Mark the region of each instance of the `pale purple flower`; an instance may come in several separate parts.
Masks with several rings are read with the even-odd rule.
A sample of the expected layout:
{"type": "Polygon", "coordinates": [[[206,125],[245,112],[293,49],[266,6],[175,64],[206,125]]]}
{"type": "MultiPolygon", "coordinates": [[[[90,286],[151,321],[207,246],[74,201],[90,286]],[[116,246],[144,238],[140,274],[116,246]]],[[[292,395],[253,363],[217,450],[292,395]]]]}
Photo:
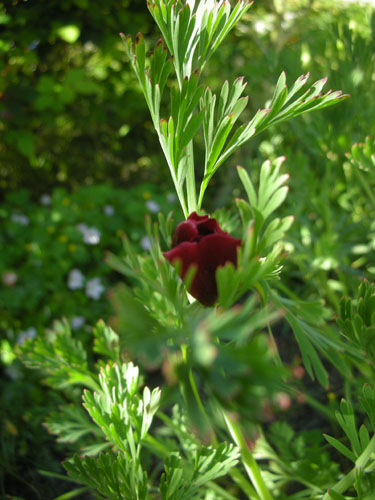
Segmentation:
{"type": "Polygon", "coordinates": [[[168,193],[167,196],[167,201],[170,203],[174,203],[177,199],[176,195],[173,193],[168,193]]]}
{"type": "Polygon", "coordinates": [[[21,225],[25,226],[29,225],[29,221],[30,222],[28,217],[22,214],[14,214],[10,217],[12,221],[21,225]]]}
{"type": "Polygon", "coordinates": [[[21,373],[19,369],[15,368],[12,366],[7,366],[4,370],[4,371],[9,378],[14,381],[19,379],[23,377],[23,374],[21,373]]]}
{"type": "Polygon", "coordinates": [[[113,206],[109,205],[105,205],[104,208],[104,213],[108,216],[113,216],[115,212],[115,210],[113,206]]]}
{"type": "Polygon", "coordinates": [[[76,316],[71,319],[71,326],[73,330],[77,330],[82,327],[85,323],[85,318],[81,316],[76,316]]]}
{"type": "Polygon", "coordinates": [[[156,202],[152,200],[148,200],[146,203],[146,206],[150,212],[155,213],[159,212],[160,211],[160,207],[156,202]]]}
{"type": "Polygon", "coordinates": [[[51,196],[47,194],[43,194],[40,198],[40,201],[42,205],[47,206],[51,205],[51,196]]]}
{"type": "Polygon", "coordinates": [[[85,290],[86,296],[95,300],[98,300],[105,290],[105,288],[102,284],[100,278],[96,277],[87,281],[85,290]]]}
{"type": "Polygon", "coordinates": [[[36,337],[37,331],[34,327],[29,327],[29,328],[23,331],[21,331],[18,337],[17,342],[18,344],[23,345],[26,339],[32,339],[36,337]]]}
{"type": "Polygon", "coordinates": [[[151,245],[150,240],[148,236],[143,236],[140,243],[142,248],[143,249],[147,251],[151,249],[151,245]]]}
{"type": "Polygon", "coordinates": [[[84,242],[91,245],[94,245],[99,243],[101,235],[101,233],[98,229],[93,227],[88,227],[86,224],[82,223],[76,226],[77,228],[81,233],[83,237],[84,242]]]}
{"type": "Polygon", "coordinates": [[[84,285],[85,276],[84,278],[84,276],[79,269],[72,269],[69,274],[68,277],[68,281],[67,285],[70,290],[82,289],[84,285]]]}
{"type": "Polygon", "coordinates": [[[87,230],[88,226],[84,223],[81,223],[76,226],[76,227],[82,234],[87,230]]]}
{"type": "Polygon", "coordinates": [[[18,275],[15,272],[11,271],[5,271],[2,276],[2,280],[5,285],[8,286],[14,286],[18,279],[18,275]]]}

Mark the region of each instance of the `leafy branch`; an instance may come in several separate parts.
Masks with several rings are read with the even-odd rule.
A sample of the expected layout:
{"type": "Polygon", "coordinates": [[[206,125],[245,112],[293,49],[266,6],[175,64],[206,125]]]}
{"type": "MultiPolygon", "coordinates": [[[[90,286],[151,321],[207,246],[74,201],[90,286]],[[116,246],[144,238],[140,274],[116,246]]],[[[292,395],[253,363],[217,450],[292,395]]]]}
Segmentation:
{"type": "Polygon", "coordinates": [[[229,91],[228,81],[223,84],[217,103],[216,95],[207,87],[198,85],[200,76],[212,54],[253,4],[247,0],[239,0],[233,8],[228,1],[203,0],[199,2],[192,0],[153,0],[148,2],[148,8],[163,36],[165,44],[159,41],[150,57],[150,63],[146,68],[146,50],[143,37],[139,32],[133,44],[131,37],[123,37],[128,54],[146,100],[181,206],[186,218],[191,212],[201,210],[205,191],[212,176],[234,151],[254,136],[274,125],[312,110],[321,109],[332,105],[347,97],[340,91],[322,93],[326,78],[317,81],[297,98],[296,96],[307,82],[309,74],[300,76],[288,91],[284,71],[280,76],[268,107],[259,110],[247,124],[243,124],[230,136],[235,123],[246,107],[249,98],[241,97],[246,86],[241,77],[236,80],[229,91]],[[197,199],[193,141],[202,124],[205,144],[205,161],[202,181],[197,199]],[[172,66],[177,80],[177,87],[171,87],[171,111],[168,119],[162,118],[160,110],[161,100],[172,66]],[[171,57],[166,54],[168,49],[171,57]]]}

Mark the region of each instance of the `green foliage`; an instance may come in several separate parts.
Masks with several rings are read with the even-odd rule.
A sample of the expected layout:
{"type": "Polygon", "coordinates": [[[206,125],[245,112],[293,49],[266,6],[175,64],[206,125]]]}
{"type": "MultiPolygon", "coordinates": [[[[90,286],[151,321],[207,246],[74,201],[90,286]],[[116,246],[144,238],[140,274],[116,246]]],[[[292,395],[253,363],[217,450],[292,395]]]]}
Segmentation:
{"type": "Polygon", "coordinates": [[[246,126],[242,125],[233,135],[225,146],[226,140],[235,122],[247,103],[246,99],[238,100],[245,86],[241,79],[237,79],[233,86],[229,106],[225,109],[227,97],[227,84],[223,86],[220,96],[220,105],[224,107],[225,111],[218,109],[217,125],[214,122],[215,98],[209,90],[203,105],[209,110],[206,116],[205,128],[206,158],[204,177],[201,187],[200,196],[200,204],[209,181],[220,165],[238,148],[251,138],[271,126],[314,109],[320,109],[335,104],[341,99],[348,97],[339,92],[322,94],[321,91],[327,79],[325,78],[317,82],[296,100],[287,106],[288,101],[306,84],[309,74],[301,76],[294,84],[289,93],[285,82],[286,78],[285,73],[282,73],[276,85],[273,97],[268,108],[259,110],[246,126]],[[212,136],[215,129],[217,134],[212,136]]]}
{"type": "Polygon", "coordinates": [[[358,290],[358,298],[354,301],[350,299],[342,298],[340,306],[340,316],[336,319],[341,332],[351,344],[358,346],[374,367],[375,355],[375,347],[374,343],[375,335],[375,288],[373,283],[363,281],[358,290]]]}
{"type": "Polygon", "coordinates": [[[65,462],[64,465],[70,475],[81,483],[89,485],[93,490],[97,490],[108,498],[115,500],[122,499],[134,499],[143,498],[146,500],[150,498],[147,492],[147,477],[140,467],[134,465],[122,455],[117,455],[109,454],[103,454],[96,458],[87,457],[81,458],[76,455],[70,462],[65,462]]]}
{"type": "Polygon", "coordinates": [[[297,433],[285,422],[276,422],[271,425],[267,437],[262,433],[256,442],[255,457],[260,460],[268,460],[269,465],[265,476],[278,494],[277,498],[287,499],[286,491],[297,488],[302,498],[321,498],[325,491],[336,479],[338,472],[338,465],[332,461],[328,452],[323,446],[321,433],[317,431],[310,431],[302,430],[297,433]]]}
{"type": "Polygon", "coordinates": [[[223,443],[216,449],[209,447],[197,449],[194,455],[194,469],[187,469],[185,461],[180,458],[173,455],[168,459],[165,465],[166,474],[162,476],[160,486],[161,496],[163,500],[182,499],[187,500],[197,495],[205,484],[216,479],[221,476],[227,474],[230,469],[237,463],[239,452],[232,444],[223,443]]]}
{"type": "Polygon", "coordinates": [[[107,186],[85,187],[70,195],[63,189],[55,189],[50,195],[46,195],[37,203],[30,201],[30,191],[21,191],[8,195],[0,210],[0,218],[2,229],[0,233],[0,243],[3,249],[0,265],[0,275],[2,282],[0,293],[0,325],[12,342],[16,342],[20,334],[31,327],[37,330],[50,326],[53,320],[65,316],[71,323],[76,317],[80,318],[80,328],[85,329],[84,323],[95,323],[100,317],[107,318],[109,311],[104,292],[116,281],[116,277],[104,261],[103,254],[106,250],[121,251],[121,236],[126,231],[133,242],[137,242],[138,249],[145,235],[144,228],[144,217],[149,211],[149,203],[165,211],[174,206],[156,192],[150,183],[126,192],[107,186]],[[71,280],[78,271],[78,280],[71,280]]]}
{"type": "MultiPolygon", "coordinates": [[[[183,386],[190,387],[189,372],[181,361],[179,351],[186,346],[193,368],[197,370],[205,384],[205,391],[242,414],[254,415],[260,411],[261,398],[275,390],[274,384],[279,377],[278,370],[269,364],[272,357],[265,337],[258,334],[272,320],[280,316],[277,311],[262,308],[254,296],[250,296],[241,307],[234,309],[205,310],[196,303],[189,304],[184,288],[180,287],[180,307],[174,314],[181,313],[170,322],[166,312],[172,309],[167,289],[162,294],[158,291],[156,300],[151,296],[146,309],[143,292],[149,285],[149,261],[146,257],[137,262],[137,278],[139,285],[135,290],[135,297],[126,286],[120,287],[112,297],[117,319],[117,326],[121,346],[128,351],[133,359],[141,361],[143,365],[154,368],[163,362],[167,364],[172,379],[177,378],[183,386]],[[250,374],[248,368],[250,361],[252,369],[250,374]]],[[[192,393],[184,394],[188,399],[188,407],[195,408],[196,403],[192,393]]],[[[162,261],[155,261],[153,273],[166,263],[162,261]]],[[[175,287],[176,277],[173,273],[169,278],[171,287],[175,287]]],[[[191,411],[193,420],[200,420],[199,413],[191,411]]]]}
{"type": "Polygon", "coordinates": [[[56,322],[53,330],[49,330],[43,335],[39,335],[35,340],[29,339],[25,341],[23,345],[19,347],[22,354],[24,363],[30,368],[35,369],[39,369],[47,375],[47,383],[59,389],[72,385],[82,385],[97,388],[96,378],[90,371],[88,367],[86,350],[85,350],[81,341],[73,339],[70,325],[65,321],[61,322],[56,322]]]}
{"type": "Polygon", "coordinates": [[[304,87],[309,75],[301,75],[288,93],[285,72],[279,78],[268,108],[259,110],[247,125],[241,125],[227,142],[228,136],[247,103],[247,98],[240,98],[246,85],[241,78],[237,78],[230,91],[227,81],[221,88],[217,112],[215,113],[216,97],[208,87],[198,87],[198,81],[208,59],[229,32],[240,20],[251,6],[250,2],[241,0],[232,8],[230,3],[205,1],[196,4],[158,0],[147,5],[162,33],[172,58],[168,60],[162,41],[158,42],[150,61],[150,67],[146,69],[146,51],[143,37],[139,32],[133,44],[131,37],[124,38],[126,48],[134,70],[140,83],[164,154],[167,161],[174,186],[185,216],[202,208],[203,197],[209,181],[218,168],[232,153],[256,134],[275,124],[315,109],[320,109],[337,103],[346,96],[341,91],[321,93],[327,78],[319,80],[293,102],[288,102],[304,87]],[[193,141],[202,123],[204,132],[205,160],[203,175],[198,200],[195,187],[196,170],[194,164],[193,141]],[[171,114],[168,120],[160,119],[161,100],[166,81],[173,63],[179,88],[171,90],[171,114]],[[200,100],[200,112],[194,112],[200,100]]]}
{"type": "MultiPolygon", "coordinates": [[[[95,458],[89,457],[80,458],[76,454],[73,459],[64,463],[65,468],[74,479],[113,499],[128,498],[151,499],[148,475],[142,466],[141,449],[147,440],[154,415],[158,409],[161,394],[158,388],[151,392],[148,386],[144,388],[142,397],[139,393],[139,370],[131,363],[119,365],[112,363],[101,369],[99,377],[101,388],[94,394],[86,390],[84,394],[84,405],[92,419],[104,433],[106,438],[117,451],[104,453],[95,458]]],[[[170,454],[165,463],[165,473],[161,476],[160,485],[161,498],[169,500],[185,498],[187,499],[199,493],[206,484],[227,473],[237,462],[238,450],[231,445],[223,443],[215,449],[200,445],[191,453],[192,461],[190,462],[177,453],[170,454]]]]}
{"type": "Polygon", "coordinates": [[[76,187],[82,183],[105,182],[111,179],[116,186],[131,179],[133,184],[140,176],[150,179],[151,165],[158,159],[153,144],[148,140],[147,121],[139,95],[139,88],[127,65],[121,64],[122,46],[118,33],[122,30],[131,31],[135,24],[140,25],[147,33],[150,29],[150,18],[143,6],[123,0],[116,2],[98,1],[93,8],[87,1],[51,2],[47,5],[37,4],[31,11],[28,4],[0,2],[0,10],[4,20],[4,34],[0,48],[0,66],[1,76],[0,93],[1,134],[3,138],[0,157],[3,168],[0,179],[0,189],[4,193],[12,189],[30,187],[36,198],[57,183],[69,187],[76,187]]]}
{"type": "MultiPolygon", "coordinates": [[[[327,500],[330,498],[338,498],[350,488],[354,487],[357,493],[358,499],[369,498],[375,494],[375,475],[373,471],[374,464],[372,457],[375,447],[375,436],[370,437],[367,427],[363,424],[358,431],[355,422],[355,417],[352,405],[343,400],[341,400],[340,411],[336,411],[336,417],[338,422],[350,443],[350,449],[335,438],[326,435],[324,436],[329,443],[333,447],[352,462],[354,463],[354,467],[331,489],[327,493],[322,499],[327,500]]],[[[365,400],[369,394],[365,389],[363,396],[365,400]]]]}
{"type": "Polygon", "coordinates": [[[248,174],[242,167],[237,168],[248,198],[248,202],[240,199],[236,200],[240,213],[243,229],[243,246],[239,252],[237,268],[227,265],[217,271],[217,275],[219,295],[219,303],[225,307],[229,307],[234,303],[250,288],[259,286],[261,280],[276,278],[281,270],[280,261],[283,247],[281,241],[293,221],[293,217],[287,217],[282,220],[276,218],[264,228],[265,221],[269,216],[284,200],[289,189],[282,185],[288,180],[288,175],[280,173],[280,167],[285,158],[279,158],[274,163],[266,162],[262,164],[258,195],[256,192],[248,174]]]}
{"type": "Polygon", "coordinates": [[[170,0],[152,0],[148,5],[149,10],[161,32],[172,56],[180,88],[185,77],[190,77],[196,68],[203,70],[208,60],[228,34],[244,15],[253,3],[248,0],[241,0],[232,8],[231,4],[220,1],[216,3],[209,0],[184,2],[180,0],[175,4],[170,0]]]}
{"type": "Polygon", "coordinates": [[[119,366],[112,364],[102,368],[99,377],[101,389],[93,394],[89,391],[85,391],[83,399],[84,405],[92,419],[103,431],[107,439],[115,445],[130,459],[139,460],[140,445],[145,437],[151,424],[153,416],[158,409],[160,397],[160,389],[154,389],[151,393],[147,386],[144,390],[142,399],[135,396],[139,383],[138,369],[131,363],[119,366]]]}
{"type": "Polygon", "coordinates": [[[3,372],[1,416],[0,491],[7,496],[30,498],[72,498],[85,492],[94,497],[121,498],[298,500],[372,499],[374,495],[374,427],[375,403],[373,360],[374,230],[373,58],[374,16],[359,5],[334,7],[323,0],[257,3],[249,10],[250,2],[150,1],[149,9],[164,37],[148,56],[146,47],[153,37],[147,19],[125,4],[113,15],[111,2],[88,7],[87,1],[64,1],[48,16],[19,2],[0,6],[0,22],[6,25],[0,72],[5,75],[0,104],[3,131],[1,186],[34,185],[31,197],[21,192],[9,195],[0,208],[4,230],[0,271],[4,286],[0,294],[3,336],[0,347],[3,372]],[[218,270],[219,300],[217,309],[204,309],[187,295],[186,287],[161,253],[172,246],[173,216],[158,216],[158,224],[146,219],[146,239],[142,224],[145,212],[172,209],[157,191],[165,190],[165,176],[145,130],[154,125],[185,215],[198,207],[225,207],[235,196],[238,212],[222,208],[215,214],[224,230],[243,239],[236,269],[229,264],[218,270]],[[80,268],[86,281],[98,276],[107,291],[118,281],[106,264],[125,275],[125,283],[111,293],[113,330],[103,322],[74,329],[74,317],[83,316],[88,325],[111,315],[104,293],[96,300],[83,289],[68,290],[70,270],[80,268]],[[54,189],[51,206],[42,207],[29,200],[49,191],[56,180],[75,188],[80,181],[141,182],[124,195],[109,186],[78,189],[70,194],[54,189]],[[138,81],[116,62],[122,56],[118,30],[132,31],[137,25],[148,35],[124,40],[138,81]],[[323,89],[325,78],[307,88],[308,70],[315,79],[327,74],[334,88],[343,88],[353,96],[343,105],[312,115],[305,111],[327,107],[346,96],[323,89]],[[84,239],[88,228],[100,230],[100,244],[89,244],[84,239]],[[241,194],[234,168],[217,168],[228,160],[227,165],[242,164],[238,171],[245,195],[241,194]],[[65,462],[71,483],[59,471],[59,462],[66,454],[75,457],[65,462]],[[42,421],[59,442],[54,447],[40,425],[42,421]],[[142,91],[151,114],[152,125],[143,114],[142,91]],[[244,96],[246,79],[251,83],[251,100],[244,96]],[[120,232],[126,233],[121,257],[118,238],[120,232]],[[43,333],[56,317],[68,318],[43,333]],[[16,357],[22,359],[34,372],[22,368],[16,357]],[[289,178],[280,155],[287,155],[289,178]],[[103,249],[113,252],[103,264],[103,249]],[[209,87],[200,85],[202,69],[209,87]],[[227,41],[221,52],[216,50],[225,36],[227,41]],[[149,250],[140,254],[139,243],[149,250]]]}
{"type": "Polygon", "coordinates": [[[373,194],[373,187],[375,184],[375,141],[368,137],[367,136],[364,143],[356,143],[351,147],[351,152],[346,155],[354,167],[353,172],[365,194],[369,203],[366,203],[366,207],[371,204],[372,213],[375,208],[375,198],[373,194]],[[362,172],[366,172],[365,176],[362,172]]]}

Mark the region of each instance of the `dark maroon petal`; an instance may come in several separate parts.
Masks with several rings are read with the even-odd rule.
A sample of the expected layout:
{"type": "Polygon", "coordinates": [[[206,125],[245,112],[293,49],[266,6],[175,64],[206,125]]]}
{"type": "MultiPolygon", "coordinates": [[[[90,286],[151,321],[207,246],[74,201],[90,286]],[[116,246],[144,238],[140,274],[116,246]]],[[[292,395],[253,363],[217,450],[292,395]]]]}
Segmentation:
{"type": "Polygon", "coordinates": [[[194,242],[183,242],[178,245],[162,255],[171,263],[174,264],[177,260],[181,262],[180,276],[183,280],[189,268],[192,264],[198,265],[199,256],[198,255],[198,244],[194,242]]]}
{"type": "Polygon", "coordinates": [[[198,244],[199,263],[197,272],[192,284],[190,292],[196,298],[203,304],[207,306],[211,306],[216,302],[218,294],[216,279],[216,272],[218,268],[224,266],[228,261],[237,266],[237,249],[241,244],[241,240],[232,237],[226,233],[222,234],[215,234],[209,235],[201,240],[198,244]]]}
{"type": "Polygon", "coordinates": [[[175,231],[173,238],[173,244],[174,246],[184,242],[194,241],[194,240],[198,235],[198,231],[196,222],[191,220],[185,220],[178,225],[175,231]]]}
{"type": "Polygon", "coordinates": [[[227,234],[220,227],[216,219],[212,218],[208,219],[197,223],[197,226],[199,235],[204,236],[206,235],[215,233],[220,234],[227,234]]]}
{"type": "Polygon", "coordinates": [[[200,216],[195,212],[193,212],[189,215],[188,220],[196,221],[197,222],[201,222],[205,221],[209,219],[209,216],[207,215],[200,216]]]}
{"type": "Polygon", "coordinates": [[[226,262],[230,262],[237,266],[237,249],[241,244],[241,240],[233,237],[226,233],[222,234],[211,234],[202,239],[198,244],[198,251],[200,264],[211,270],[216,270],[219,266],[223,266],[226,262]]]}

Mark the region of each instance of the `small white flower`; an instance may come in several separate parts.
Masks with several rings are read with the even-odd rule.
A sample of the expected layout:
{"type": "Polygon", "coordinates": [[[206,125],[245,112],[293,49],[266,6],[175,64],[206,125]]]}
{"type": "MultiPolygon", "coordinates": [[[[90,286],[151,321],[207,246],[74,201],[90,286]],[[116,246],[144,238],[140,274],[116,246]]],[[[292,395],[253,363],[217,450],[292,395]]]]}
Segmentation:
{"type": "Polygon", "coordinates": [[[23,331],[21,331],[18,337],[17,342],[18,344],[23,345],[26,339],[32,339],[36,337],[37,331],[34,327],[29,327],[29,328],[23,331]]]}
{"type": "Polygon", "coordinates": [[[43,194],[40,199],[41,204],[45,206],[47,206],[51,205],[51,196],[47,194],[43,194]]]}
{"type": "Polygon", "coordinates": [[[143,250],[147,251],[151,249],[151,245],[150,240],[148,236],[143,236],[140,243],[143,250]]]}
{"type": "Polygon", "coordinates": [[[156,202],[152,200],[148,200],[146,203],[146,206],[150,212],[155,213],[159,212],[160,211],[160,207],[156,202]]]}
{"type": "Polygon", "coordinates": [[[100,241],[101,233],[98,229],[94,228],[88,228],[85,234],[84,235],[84,239],[85,243],[93,245],[98,244],[100,241]]]}
{"type": "Polygon", "coordinates": [[[88,228],[88,227],[85,223],[81,223],[76,226],[76,228],[83,234],[88,228]]]}
{"type": "Polygon", "coordinates": [[[83,237],[84,242],[88,244],[94,245],[99,243],[100,241],[101,233],[98,229],[93,227],[88,227],[86,224],[82,223],[76,226],[77,228],[81,233],[83,237]]]}
{"type": "Polygon", "coordinates": [[[115,212],[115,210],[113,206],[109,205],[105,205],[104,208],[104,213],[108,216],[113,216],[115,212]]]}
{"type": "Polygon", "coordinates": [[[68,281],[67,285],[70,290],[82,289],[84,285],[84,276],[79,269],[75,269],[71,270],[68,276],[68,281]]]}
{"type": "Polygon", "coordinates": [[[10,217],[12,221],[24,226],[25,226],[29,225],[29,221],[30,222],[28,217],[22,214],[14,214],[10,217]]]}
{"type": "Polygon", "coordinates": [[[86,295],[90,298],[95,299],[93,300],[98,300],[102,294],[105,290],[105,288],[102,284],[100,278],[96,277],[87,281],[85,291],[86,295]]]}
{"type": "Polygon", "coordinates": [[[14,286],[17,281],[18,277],[18,276],[15,272],[9,271],[5,271],[2,276],[2,280],[5,285],[8,286],[14,286]]]}
{"type": "Polygon", "coordinates": [[[85,323],[85,318],[81,316],[76,316],[71,319],[71,326],[73,330],[76,330],[82,327],[85,323]]]}

